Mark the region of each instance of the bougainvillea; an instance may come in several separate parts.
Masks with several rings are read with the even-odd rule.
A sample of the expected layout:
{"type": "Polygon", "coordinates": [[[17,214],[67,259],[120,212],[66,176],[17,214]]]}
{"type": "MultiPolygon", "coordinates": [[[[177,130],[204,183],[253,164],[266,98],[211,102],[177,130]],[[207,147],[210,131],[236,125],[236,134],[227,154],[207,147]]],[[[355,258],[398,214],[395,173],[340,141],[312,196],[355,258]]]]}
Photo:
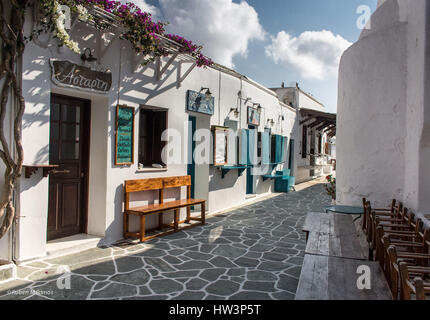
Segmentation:
{"type": "Polygon", "coordinates": [[[61,9],[62,4],[68,6],[73,14],[77,15],[79,20],[84,21],[93,21],[96,28],[101,29],[107,27],[106,23],[102,21],[92,14],[91,6],[95,6],[99,7],[116,16],[119,21],[125,28],[121,35],[121,38],[129,41],[137,53],[143,53],[151,57],[143,61],[146,63],[153,61],[157,57],[166,56],[170,53],[163,47],[160,36],[163,36],[181,45],[180,52],[190,54],[196,59],[196,63],[198,67],[204,67],[212,65],[213,61],[202,54],[202,47],[194,44],[190,41],[178,35],[166,34],[165,29],[166,24],[161,22],[154,22],[150,13],[142,11],[139,7],[132,3],[122,3],[118,1],[104,0],[40,0],[42,13],[44,14],[41,31],[51,31],[61,44],[77,53],[81,52],[77,43],[72,41],[64,26],[65,16],[61,9]]]}
{"type": "Polygon", "coordinates": [[[335,178],[331,175],[330,175],[326,177],[328,184],[325,185],[325,188],[329,196],[334,200],[336,200],[336,178],[335,178]]]}

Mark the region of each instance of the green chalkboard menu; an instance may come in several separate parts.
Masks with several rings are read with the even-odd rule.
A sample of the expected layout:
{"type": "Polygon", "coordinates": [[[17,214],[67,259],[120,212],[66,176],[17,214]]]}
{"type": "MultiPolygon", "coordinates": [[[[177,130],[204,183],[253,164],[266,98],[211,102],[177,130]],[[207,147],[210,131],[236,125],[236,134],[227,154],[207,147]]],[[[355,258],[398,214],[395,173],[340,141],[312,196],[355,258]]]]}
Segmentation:
{"type": "Polygon", "coordinates": [[[116,127],[115,160],[115,165],[130,165],[134,163],[134,113],[135,109],[132,107],[122,105],[118,105],[116,113],[116,127]]]}

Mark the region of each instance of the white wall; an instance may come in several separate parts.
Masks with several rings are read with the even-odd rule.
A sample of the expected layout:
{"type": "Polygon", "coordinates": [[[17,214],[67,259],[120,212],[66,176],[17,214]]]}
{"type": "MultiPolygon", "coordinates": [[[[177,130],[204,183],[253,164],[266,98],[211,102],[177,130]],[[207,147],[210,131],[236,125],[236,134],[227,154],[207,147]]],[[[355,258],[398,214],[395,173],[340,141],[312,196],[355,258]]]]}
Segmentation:
{"type": "Polygon", "coordinates": [[[406,206],[416,211],[427,211],[430,207],[430,203],[428,199],[430,171],[428,161],[430,154],[429,150],[428,117],[428,54],[426,34],[426,27],[429,11],[427,2],[423,0],[413,1],[388,0],[380,3],[371,20],[371,29],[363,32],[359,41],[345,52],[340,65],[338,111],[338,133],[336,142],[338,175],[338,199],[343,204],[359,204],[363,196],[368,197],[378,205],[387,205],[389,199],[396,198],[404,201],[406,206]]]}
{"type": "MultiPolygon", "coordinates": [[[[253,101],[261,104],[265,110],[259,130],[263,131],[267,119],[273,118],[276,122],[272,129],[274,134],[283,134],[289,137],[294,131],[296,117],[295,110],[280,104],[275,94],[249,82],[211,68],[193,70],[179,87],[177,80],[179,62],[173,63],[159,81],[154,80],[154,64],[135,68],[136,55],[127,41],[116,40],[111,44],[104,55],[98,50],[97,36],[81,39],[83,35],[94,32],[82,24],[78,24],[71,38],[80,42],[80,47],[96,49],[94,54],[102,65],[109,67],[113,75],[113,83],[110,92],[105,95],[91,94],[76,90],[60,88],[54,85],[50,79],[51,73],[49,63],[51,57],[62,58],[73,61],[78,64],[82,63],[77,55],[72,53],[67,49],[57,49],[55,39],[46,49],[34,44],[29,44],[26,50],[24,60],[24,89],[27,106],[25,117],[26,124],[23,131],[26,163],[49,163],[49,134],[50,96],[52,92],[89,99],[91,100],[91,132],[89,209],[88,216],[88,233],[105,237],[105,242],[112,242],[122,238],[123,184],[125,180],[187,175],[187,163],[169,165],[167,170],[138,171],[138,159],[139,113],[136,111],[135,142],[135,165],[122,167],[114,165],[114,140],[115,114],[117,103],[124,104],[137,108],[142,105],[159,107],[168,109],[168,127],[183,132],[183,158],[187,161],[188,147],[188,114],[185,110],[187,90],[199,91],[201,87],[209,87],[215,99],[215,114],[211,117],[203,115],[198,116],[197,126],[210,129],[210,125],[223,125],[231,108],[239,107],[241,112],[238,128],[246,128],[246,106],[238,100],[238,91],[244,88],[253,101]],[[279,116],[282,112],[286,119],[281,123],[279,116]]],[[[18,260],[24,260],[45,255],[46,248],[46,230],[48,195],[48,180],[39,174],[30,180],[22,179],[21,198],[22,215],[27,216],[19,222],[18,260]]],[[[195,195],[209,200],[209,212],[221,210],[245,202],[246,186],[246,174],[239,178],[236,171],[232,171],[223,180],[218,169],[205,165],[196,167],[198,190],[195,195]]],[[[154,193],[146,192],[132,196],[133,205],[144,204],[154,201],[154,193]]],[[[259,177],[257,192],[261,195],[271,192],[272,181],[263,182],[259,177]]],[[[164,195],[168,200],[180,196],[177,190],[171,190],[164,195]]],[[[157,222],[156,217],[151,217],[148,221],[148,228],[156,227],[157,222]]],[[[190,64],[182,64],[180,73],[185,74],[190,64]]],[[[137,220],[131,219],[131,230],[138,228],[137,220]]]]}

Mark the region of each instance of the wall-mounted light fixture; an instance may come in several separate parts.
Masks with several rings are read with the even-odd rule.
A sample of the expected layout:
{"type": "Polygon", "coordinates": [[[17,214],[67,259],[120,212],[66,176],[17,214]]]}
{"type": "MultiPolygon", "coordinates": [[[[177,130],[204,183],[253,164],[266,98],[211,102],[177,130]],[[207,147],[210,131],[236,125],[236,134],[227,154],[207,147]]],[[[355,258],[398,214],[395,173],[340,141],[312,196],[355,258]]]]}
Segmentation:
{"type": "Polygon", "coordinates": [[[261,104],[259,103],[253,103],[253,107],[256,107],[258,111],[259,112],[263,111],[262,110],[261,104]]]}
{"type": "Polygon", "coordinates": [[[272,127],[275,123],[274,119],[268,119],[267,121],[272,127]]]}
{"type": "Polygon", "coordinates": [[[230,113],[233,112],[235,117],[238,117],[239,116],[239,112],[238,108],[231,108],[230,111],[230,113]]]}
{"type": "Polygon", "coordinates": [[[83,52],[81,56],[81,60],[85,62],[85,61],[89,62],[93,62],[97,60],[98,59],[93,56],[90,48],[86,48],[83,52]]]}
{"type": "Polygon", "coordinates": [[[205,95],[206,99],[206,100],[210,100],[212,98],[212,94],[209,88],[205,88],[203,87],[201,88],[199,93],[202,93],[205,89],[206,91],[205,95]]]}

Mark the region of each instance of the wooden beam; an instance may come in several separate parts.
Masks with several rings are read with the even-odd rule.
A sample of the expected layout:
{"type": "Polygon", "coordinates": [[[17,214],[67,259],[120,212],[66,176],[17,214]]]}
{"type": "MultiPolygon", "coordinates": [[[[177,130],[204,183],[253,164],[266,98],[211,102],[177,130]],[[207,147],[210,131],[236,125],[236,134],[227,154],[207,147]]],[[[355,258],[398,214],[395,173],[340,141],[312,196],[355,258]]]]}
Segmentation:
{"type": "Polygon", "coordinates": [[[310,120],[311,120],[315,117],[311,116],[304,119],[305,120],[300,121],[300,125],[302,125],[310,120]]]}
{"type": "Polygon", "coordinates": [[[161,80],[161,76],[166,72],[168,68],[174,61],[178,55],[178,53],[173,54],[172,56],[166,64],[158,74],[157,79],[158,81],[161,80]]]}
{"type": "Polygon", "coordinates": [[[329,126],[333,125],[331,121],[326,120],[326,121],[323,122],[322,125],[319,126],[314,130],[319,131],[329,126]]]}
{"type": "Polygon", "coordinates": [[[326,121],[326,119],[322,118],[322,119],[320,118],[318,119],[307,127],[311,129],[317,126],[326,121]]]}
{"type": "Polygon", "coordinates": [[[330,131],[337,126],[335,125],[337,124],[331,124],[331,125],[327,127],[324,131],[324,133],[326,133],[330,131]]]}
{"type": "Polygon", "coordinates": [[[161,61],[160,57],[157,57],[155,63],[155,70],[154,75],[155,81],[159,81],[161,78],[161,70],[160,72],[161,66],[161,61]]]}
{"type": "Polygon", "coordinates": [[[181,62],[178,66],[177,83],[177,87],[180,88],[182,84],[182,83],[186,78],[192,71],[196,66],[196,62],[194,62],[182,77],[181,74],[181,64],[182,66],[181,62]]]}

